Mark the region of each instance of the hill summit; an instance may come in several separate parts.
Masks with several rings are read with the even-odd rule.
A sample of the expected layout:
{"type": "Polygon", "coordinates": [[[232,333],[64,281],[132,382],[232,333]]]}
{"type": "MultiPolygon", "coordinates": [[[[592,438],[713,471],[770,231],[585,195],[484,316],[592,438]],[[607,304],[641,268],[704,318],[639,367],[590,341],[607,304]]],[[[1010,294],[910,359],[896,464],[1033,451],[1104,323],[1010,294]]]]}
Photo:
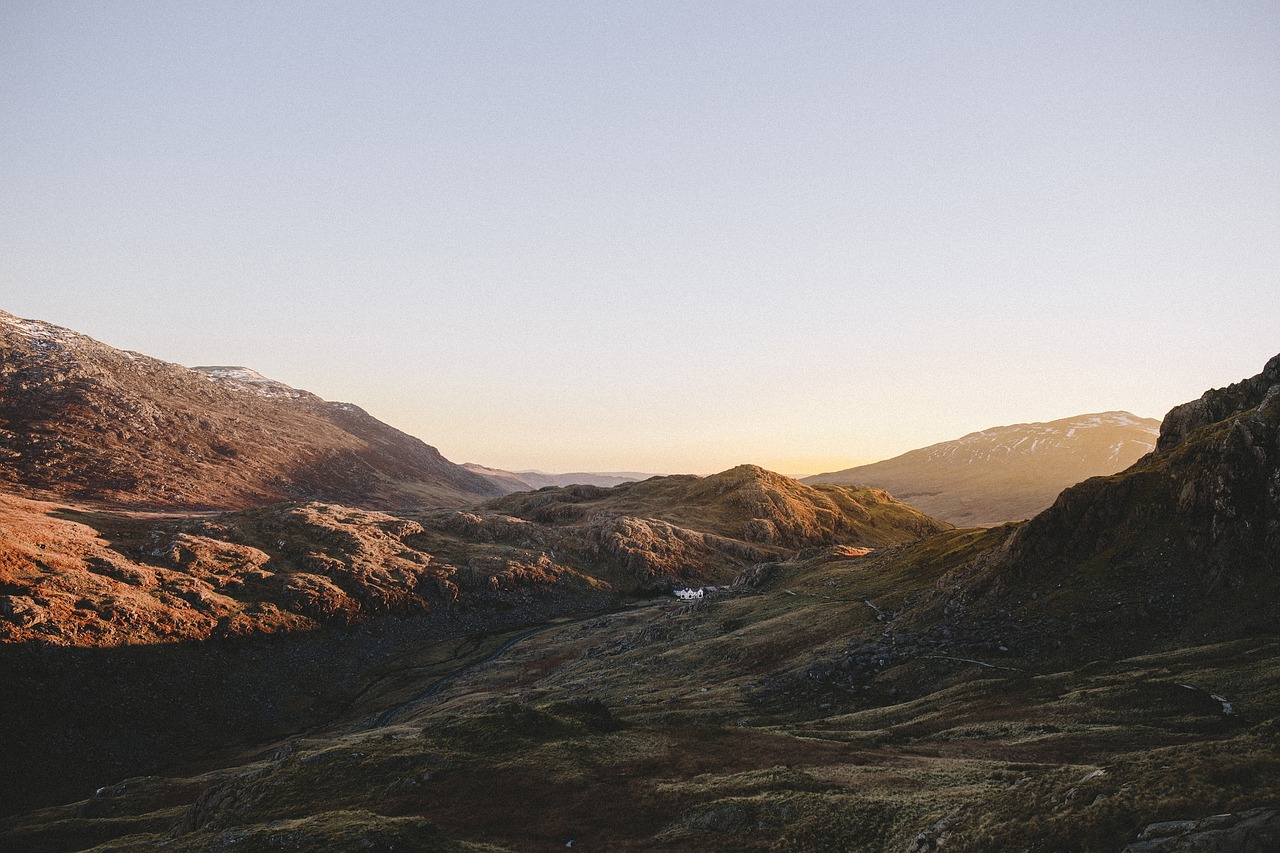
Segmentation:
{"type": "Polygon", "coordinates": [[[490,502],[487,506],[523,518],[548,524],[571,524],[602,516],[644,517],[729,538],[785,550],[853,541],[860,545],[876,546],[919,538],[947,527],[879,489],[825,485],[811,486],[759,466],[745,464],[711,476],[674,475],[621,484],[609,489],[581,486],[510,495],[490,502]]]}

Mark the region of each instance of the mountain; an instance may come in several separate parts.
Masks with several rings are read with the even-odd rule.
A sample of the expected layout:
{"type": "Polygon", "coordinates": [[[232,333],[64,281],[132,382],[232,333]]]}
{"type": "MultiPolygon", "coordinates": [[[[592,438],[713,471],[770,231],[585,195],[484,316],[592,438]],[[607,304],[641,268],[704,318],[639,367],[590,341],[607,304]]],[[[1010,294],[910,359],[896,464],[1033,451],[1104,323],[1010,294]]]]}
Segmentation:
{"type": "Polygon", "coordinates": [[[1280,628],[1273,603],[1280,597],[1280,359],[1278,355],[1256,376],[1204,394],[1200,399],[1173,408],[1163,421],[1155,451],[1117,475],[1089,479],[1064,491],[1051,507],[1014,531],[984,572],[992,584],[1012,591],[1060,583],[1028,609],[1061,615],[1103,597],[1108,607],[1122,610],[1156,635],[1221,636],[1280,628]]]}
{"type": "MultiPolygon", "coordinates": [[[[1052,507],[1024,523],[945,529],[866,547],[819,545],[790,549],[825,534],[859,536],[889,523],[864,502],[865,519],[850,504],[860,491],[813,487],[746,466],[707,478],[665,478],[604,490],[584,486],[497,498],[473,510],[445,510],[398,537],[410,545],[426,534],[481,558],[519,536],[562,560],[570,547],[584,567],[618,555],[594,535],[625,518],[776,549],[763,563],[742,558],[734,585],[694,604],[649,605],[528,624],[470,621],[477,613],[459,602],[430,618],[380,621],[214,643],[155,643],[101,649],[33,642],[0,643],[0,675],[8,689],[0,841],[13,850],[423,849],[858,850],[975,853],[995,850],[1128,852],[1274,850],[1280,845],[1280,355],[1255,376],[1176,408],[1165,419],[1156,449],[1125,471],[1087,480],[1064,490],[1052,507]]],[[[329,523],[310,547],[327,555],[360,550],[329,523]]],[[[212,520],[235,536],[256,530],[243,515],[212,520]]],[[[38,553],[44,539],[24,532],[37,570],[53,561],[38,553]]],[[[396,523],[366,515],[351,522],[380,528],[396,523]]],[[[103,535],[119,554],[138,543],[103,535]]],[[[275,523],[260,528],[262,542],[278,542],[275,523]]],[[[59,510],[61,521],[102,522],[59,510]]],[[[602,572],[644,567],[615,561],[602,572]]],[[[664,530],[656,543],[684,541],[664,530]]]]}
{"type": "MultiPolygon", "coordinates": [[[[1280,629],[1276,605],[1280,595],[1280,358],[1276,356],[1258,375],[1174,408],[1163,421],[1156,449],[1119,474],[1091,478],[1064,490],[1050,507],[1026,522],[982,530],[953,530],[912,546],[867,557],[860,570],[898,581],[883,592],[893,598],[894,630],[875,642],[879,661],[903,665],[925,653],[978,654],[997,648],[1060,663],[1276,634],[1280,629]]],[[[840,562],[820,557],[813,563],[834,570],[840,562]]],[[[785,577],[790,569],[781,566],[771,578],[785,577]]]]}
{"type": "Polygon", "coordinates": [[[556,487],[576,485],[586,485],[609,487],[629,482],[643,480],[659,475],[635,472],[581,472],[558,474],[551,474],[539,471],[522,471],[514,472],[492,468],[473,463],[463,463],[463,467],[492,481],[507,493],[522,491],[532,491],[547,487],[556,487]]]}
{"type": "Polygon", "coordinates": [[[817,545],[856,544],[874,547],[919,538],[946,528],[919,511],[895,499],[883,490],[825,485],[812,486],[753,465],[742,465],[712,476],[670,475],[610,487],[574,486],[514,494],[489,501],[485,507],[537,522],[561,526],[582,524],[602,517],[645,518],[767,547],[793,550],[817,545]]]}
{"type": "Polygon", "coordinates": [[[995,427],[868,465],[802,478],[805,483],[865,484],[883,488],[934,517],[962,526],[993,524],[1028,518],[1049,506],[1062,489],[1093,476],[1111,474],[1130,465],[1153,449],[1160,422],[1120,411],[1076,416],[1050,422],[995,427]]]}
{"type": "Polygon", "coordinates": [[[198,508],[242,508],[285,500],[317,500],[366,506],[459,505],[502,493],[493,483],[446,460],[436,449],[372,417],[352,404],[328,402],[240,367],[189,368],[113,348],[70,330],[0,312],[0,483],[29,490],[33,494],[141,507],[198,508]]]}

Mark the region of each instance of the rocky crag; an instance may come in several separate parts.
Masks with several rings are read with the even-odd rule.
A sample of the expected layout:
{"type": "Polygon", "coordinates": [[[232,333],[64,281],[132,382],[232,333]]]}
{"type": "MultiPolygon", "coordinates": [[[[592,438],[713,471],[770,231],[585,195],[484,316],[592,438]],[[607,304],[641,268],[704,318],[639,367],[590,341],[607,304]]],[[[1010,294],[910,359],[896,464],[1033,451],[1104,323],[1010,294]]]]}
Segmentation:
{"type": "Polygon", "coordinates": [[[1015,531],[983,572],[1012,591],[1071,579],[1073,587],[1099,591],[1127,611],[1188,632],[1267,629],[1280,625],[1272,608],[1255,606],[1258,601],[1273,601],[1280,588],[1280,359],[1278,355],[1256,376],[1174,408],[1165,418],[1155,451],[1119,475],[1091,479],[1064,491],[1050,508],[1015,531]]]}
{"type": "Polygon", "coordinates": [[[745,466],[713,477],[664,478],[625,488],[570,487],[508,497],[471,509],[388,513],[319,503],[279,505],[199,517],[126,513],[0,496],[5,534],[0,539],[0,641],[102,646],[268,635],[327,626],[346,627],[380,616],[425,616],[448,608],[527,610],[531,617],[551,606],[598,610],[635,593],[665,592],[677,584],[727,582],[750,564],[777,559],[801,547],[833,543],[876,546],[918,539],[942,526],[883,493],[832,487],[813,489],[763,469],[745,466]]]}
{"type": "Polygon", "coordinates": [[[1120,474],[1090,479],[1065,490],[1051,507],[1025,523],[982,530],[960,530],[844,563],[838,555],[821,554],[809,561],[761,567],[748,576],[759,585],[775,584],[797,571],[833,571],[841,567],[898,579],[877,612],[885,625],[877,635],[855,636],[841,654],[780,676],[778,684],[812,693],[823,683],[856,692],[891,668],[942,655],[988,658],[1015,655],[1069,663],[1101,655],[1134,654],[1193,643],[1222,642],[1280,631],[1275,603],[1280,597],[1280,359],[1278,355],[1256,376],[1174,408],[1165,419],[1156,449],[1120,474]]]}

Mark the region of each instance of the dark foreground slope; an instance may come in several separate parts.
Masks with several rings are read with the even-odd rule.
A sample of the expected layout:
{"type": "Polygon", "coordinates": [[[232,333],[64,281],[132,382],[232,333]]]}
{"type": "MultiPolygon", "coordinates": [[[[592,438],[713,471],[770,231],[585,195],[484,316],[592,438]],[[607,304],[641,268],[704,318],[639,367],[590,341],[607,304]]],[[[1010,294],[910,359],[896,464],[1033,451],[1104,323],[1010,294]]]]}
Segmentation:
{"type": "Polygon", "coordinates": [[[493,483],[444,459],[436,449],[381,422],[351,404],[329,402],[240,368],[192,369],[116,349],[66,329],[0,312],[0,483],[56,497],[152,508],[243,508],[281,500],[317,500],[366,506],[459,505],[502,493],[493,483]]]}
{"type": "Polygon", "coordinates": [[[1276,359],[1262,375],[1170,413],[1159,452],[1124,474],[1080,484],[1032,523],[952,531],[866,553],[839,547],[805,549],[743,570],[734,589],[700,603],[625,610],[549,629],[492,655],[510,634],[482,639],[472,648],[445,637],[380,657],[375,677],[339,670],[364,686],[341,724],[316,728],[225,760],[111,784],[80,802],[10,817],[0,834],[22,850],[165,850],[340,849],[366,838],[374,849],[454,849],[464,843],[506,849],[714,850],[989,851],[1262,851],[1280,848],[1280,635],[1268,614],[1275,610],[1275,484],[1280,481],[1276,359]]]}
{"type": "Polygon", "coordinates": [[[1128,467],[1153,448],[1160,422],[1123,412],[1108,412],[1075,416],[1050,422],[994,427],[867,465],[805,478],[805,483],[866,484],[881,487],[933,516],[961,526],[998,523],[1029,518],[1051,505],[1060,490],[1091,477],[1110,474],[1128,467]]]}

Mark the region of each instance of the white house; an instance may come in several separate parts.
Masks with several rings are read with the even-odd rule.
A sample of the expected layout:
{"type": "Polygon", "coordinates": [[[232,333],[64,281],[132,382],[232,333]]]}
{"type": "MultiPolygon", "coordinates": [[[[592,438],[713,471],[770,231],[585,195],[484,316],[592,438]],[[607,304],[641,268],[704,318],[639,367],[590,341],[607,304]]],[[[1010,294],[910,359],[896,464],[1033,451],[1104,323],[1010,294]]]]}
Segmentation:
{"type": "Polygon", "coordinates": [[[687,601],[692,600],[700,600],[704,598],[704,590],[701,588],[696,589],[688,588],[679,588],[674,590],[674,594],[678,599],[687,601]]]}

